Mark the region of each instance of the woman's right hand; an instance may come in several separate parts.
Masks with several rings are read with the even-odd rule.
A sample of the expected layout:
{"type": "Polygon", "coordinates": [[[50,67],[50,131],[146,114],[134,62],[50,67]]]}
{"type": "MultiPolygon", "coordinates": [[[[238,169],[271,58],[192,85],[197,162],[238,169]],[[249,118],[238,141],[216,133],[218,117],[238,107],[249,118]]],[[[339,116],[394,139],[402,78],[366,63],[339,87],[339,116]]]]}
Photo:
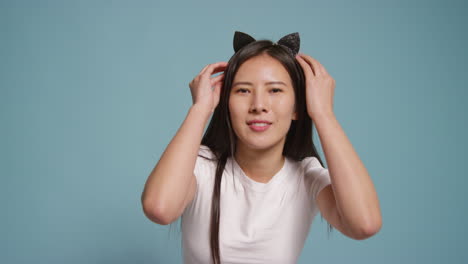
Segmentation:
{"type": "Polygon", "coordinates": [[[193,105],[197,105],[201,107],[205,108],[211,112],[213,112],[215,108],[218,104],[220,99],[220,93],[224,78],[224,71],[227,67],[228,63],[226,62],[218,62],[216,63],[210,64],[204,67],[201,71],[189,84],[192,96],[193,105]],[[215,77],[210,76],[214,74],[219,72],[223,72],[221,74],[215,77]]]}

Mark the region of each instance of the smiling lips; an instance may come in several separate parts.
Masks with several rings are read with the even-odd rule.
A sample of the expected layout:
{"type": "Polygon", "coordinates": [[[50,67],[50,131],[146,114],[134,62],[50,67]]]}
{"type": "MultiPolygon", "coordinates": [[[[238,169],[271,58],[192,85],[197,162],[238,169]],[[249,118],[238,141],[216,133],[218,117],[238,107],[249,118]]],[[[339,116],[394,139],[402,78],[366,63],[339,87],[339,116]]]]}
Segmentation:
{"type": "Polygon", "coordinates": [[[253,131],[260,132],[267,130],[271,125],[271,122],[264,120],[254,120],[246,122],[248,125],[253,131]]]}

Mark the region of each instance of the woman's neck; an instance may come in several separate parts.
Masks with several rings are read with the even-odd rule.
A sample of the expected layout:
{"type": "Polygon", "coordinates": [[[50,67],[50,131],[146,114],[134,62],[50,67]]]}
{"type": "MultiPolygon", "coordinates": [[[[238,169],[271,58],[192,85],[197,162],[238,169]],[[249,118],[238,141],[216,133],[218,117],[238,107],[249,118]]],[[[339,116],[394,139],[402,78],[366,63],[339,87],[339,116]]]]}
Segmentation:
{"type": "Polygon", "coordinates": [[[285,160],[284,156],[282,154],[282,148],[275,147],[267,149],[259,150],[254,150],[250,149],[240,146],[236,147],[235,159],[243,171],[248,177],[257,182],[265,183],[269,182],[274,175],[283,167],[285,160]]]}

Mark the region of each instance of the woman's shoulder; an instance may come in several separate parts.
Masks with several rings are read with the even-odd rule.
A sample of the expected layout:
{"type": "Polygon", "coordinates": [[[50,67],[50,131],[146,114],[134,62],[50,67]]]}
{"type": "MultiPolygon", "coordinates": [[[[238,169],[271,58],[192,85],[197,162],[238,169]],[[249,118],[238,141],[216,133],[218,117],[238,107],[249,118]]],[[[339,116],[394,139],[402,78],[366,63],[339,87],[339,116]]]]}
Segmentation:
{"type": "Polygon", "coordinates": [[[323,167],[317,157],[313,156],[308,156],[310,157],[306,157],[300,162],[302,167],[307,170],[308,169],[319,168],[323,168],[323,167]]]}
{"type": "Polygon", "coordinates": [[[198,156],[199,156],[203,158],[211,160],[215,159],[216,157],[214,153],[208,146],[204,145],[200,145],[199,151],[198,152],[198,156]]]}
{"type": "Polygon", "coordinates": [[[317,157],[311,156],[312,157],[307,157],[302,160],[301,163],[306,180],[309,180],[314,181],[319,178],[329,178],[329,174],[328,169],[323,166],[322,165],[317,157]]]}
{"type": "Polygon", "coordinates": [[[211,179],[215,172],[217,162],[216,161],[216,157],[212,150],[207,146],[205,145],[200,145],[200,147],[198,153],[194,170],[194,174],[197,180],[197,184],[199,185],[209,179],[211,179]]]}

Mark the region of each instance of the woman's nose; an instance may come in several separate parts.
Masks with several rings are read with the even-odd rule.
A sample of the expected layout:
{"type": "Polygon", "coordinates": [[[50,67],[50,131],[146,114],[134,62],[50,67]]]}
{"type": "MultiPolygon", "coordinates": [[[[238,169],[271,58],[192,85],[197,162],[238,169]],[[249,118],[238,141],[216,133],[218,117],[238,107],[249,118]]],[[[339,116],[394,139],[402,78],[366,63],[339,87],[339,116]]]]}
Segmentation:
{"type": "Polygon", "coordinates": [[[253,112],[267,112],[268,110],[268,99],[264,94],[260,93],[254,93],[251,103],[251,106],[250,111],[253,112]]]}

